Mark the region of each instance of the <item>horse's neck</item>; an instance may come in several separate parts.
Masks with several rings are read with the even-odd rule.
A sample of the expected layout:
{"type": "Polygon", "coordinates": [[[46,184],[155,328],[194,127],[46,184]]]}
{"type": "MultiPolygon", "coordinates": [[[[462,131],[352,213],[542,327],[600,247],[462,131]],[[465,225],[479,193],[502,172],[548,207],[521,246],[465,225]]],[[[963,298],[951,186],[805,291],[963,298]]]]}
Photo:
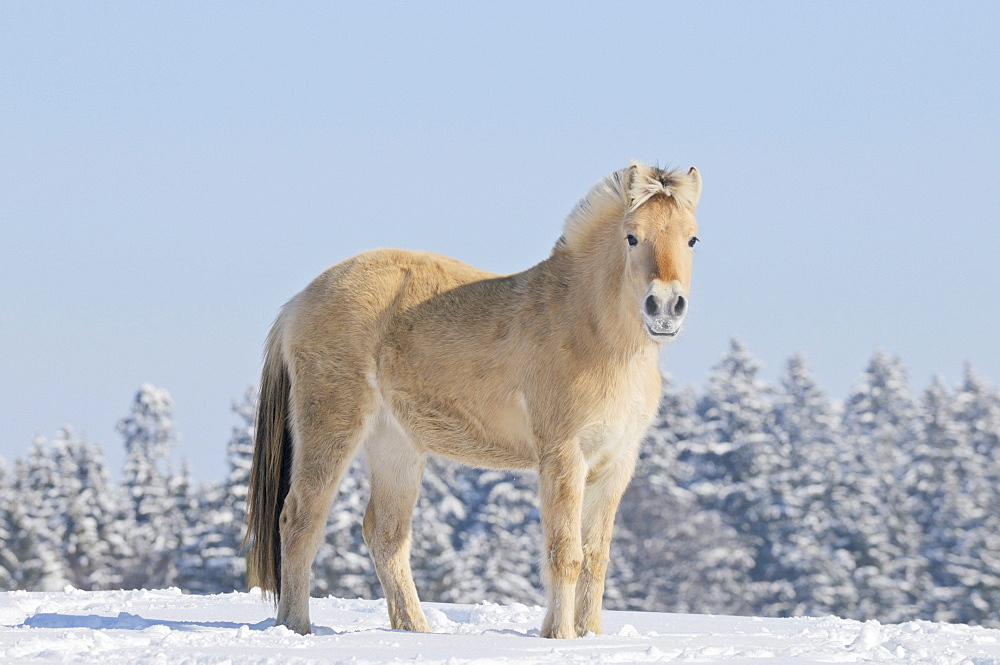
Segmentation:
{"type": "Polygon", "coordinates": [[[599,262],[590,261],[561,249],[525,274],[530,282],[531,298],[540,297],[547,301],[544,309],[553,320],[549,322],[554,332],[559,330],[571,341],[573,346],[598,357],[620,361],[646,351],[650,342],[637,323],[637,314],[632,310],[639,305],[625,301],[625,292],[622,288],[624,265],[618,266],[609,261],[599,262]]]}

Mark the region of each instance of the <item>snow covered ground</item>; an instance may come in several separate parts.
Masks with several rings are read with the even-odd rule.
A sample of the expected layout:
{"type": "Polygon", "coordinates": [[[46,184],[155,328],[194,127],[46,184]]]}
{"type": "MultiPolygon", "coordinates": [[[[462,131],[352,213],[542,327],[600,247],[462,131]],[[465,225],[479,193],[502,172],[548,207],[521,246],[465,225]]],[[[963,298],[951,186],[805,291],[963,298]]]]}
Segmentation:
{"type": "Polygon", "coordinates": [[[622,612],[604,613],[605,635],[553,642],[537,637],[543,609],[523,606],[424,604],[434,635],[389,631],[384,601],[317,599],[311,601],[315,635],[301,637],[273,624],[270,608],[256,592],[193,597],[171,590],[43,593],[0,592],[0,664],[13,665],[18,663],[183,664],[403,663],[407,662],[487,665],[509,663],[643,663],[662,662],[763,664],[854,663],[1000,664],[1000,630],[924,622],[882,625],[874,621],[863,623],[830,617],[785,619],[622,612]]]}

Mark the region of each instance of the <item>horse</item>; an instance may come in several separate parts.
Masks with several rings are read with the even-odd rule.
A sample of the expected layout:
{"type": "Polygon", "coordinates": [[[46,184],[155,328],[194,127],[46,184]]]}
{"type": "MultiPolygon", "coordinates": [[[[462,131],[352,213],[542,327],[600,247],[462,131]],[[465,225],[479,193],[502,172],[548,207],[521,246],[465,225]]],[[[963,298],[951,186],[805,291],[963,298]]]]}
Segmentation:
{"type": "Polygon", "coordinates": [[[659,346],[677,336],[687,315],[701,177],[698,171],[665,170],[634,162],[598,181],[565,219],[563,232],[547,258],[524,272],[500,276],[433,253],[386,249],[366,251],[327,269],[281,309],[266,340],[248,498],[248,578],[277,605],[276,623],[303,635],[309,632],[310,571],[340,479],[358,450],[363,448],[370,476],[370,498],[363,516],[363,534],[385,596],[392,629],[429,632],[410,569],[411,520],[428,454],[483,468],[536,470],[538,474],[547,611],[540,631],[543,637],[565,638],[600,632],[604,586],[616,509],[634,471],[640,443],[656,411],[660,394],[659,346]]]}

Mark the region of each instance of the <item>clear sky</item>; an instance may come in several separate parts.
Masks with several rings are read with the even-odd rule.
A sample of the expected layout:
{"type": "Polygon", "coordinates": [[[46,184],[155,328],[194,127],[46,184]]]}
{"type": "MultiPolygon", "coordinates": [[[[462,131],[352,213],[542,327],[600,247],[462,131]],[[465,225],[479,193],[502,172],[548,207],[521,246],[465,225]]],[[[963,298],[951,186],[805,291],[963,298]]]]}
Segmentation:
{"type": "Polygon", "coordinates": [[[113,470],[121,466],[120,439],[114,429],[140,383],[149,381],[172,392],[181,439],[177,450],[202,478],[222,478],[233,400],[258,379],[262,341],[279,306],[325,267],[369,247],[391,246],[437,251],[498,272],[515,272],[546,258],[571,207],[597,179],[637,158],[662,165],[699,167],[705,179],[691,307],[684,335],[661,353],[664,366],[681,382],[700,385],[735,335],[764,363],[764,378],[775,381],[789,355],[801,352],[831,396],[844,398],[876,348],[901,356],[918,391],[935,372],[956,383],[966,361],[995,384],[999,379],[1000,114],[1000,3],[820,2],[647,3],[78,3],[6,2],[0,7],[0,454],[9,461],[66,422],[102,445],[113,470]]]}

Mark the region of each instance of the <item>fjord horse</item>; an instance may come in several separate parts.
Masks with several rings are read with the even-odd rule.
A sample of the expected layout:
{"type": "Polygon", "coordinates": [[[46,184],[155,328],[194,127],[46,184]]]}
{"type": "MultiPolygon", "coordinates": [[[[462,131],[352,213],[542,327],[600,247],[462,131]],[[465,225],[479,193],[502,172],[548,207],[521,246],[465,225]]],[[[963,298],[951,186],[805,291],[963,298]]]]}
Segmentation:
{"type": "Polygon", "coordinates": [[[371,493],[362,529],[385,595],[393,629],[429,631],[410,570],[411,519],[427,455],[433,454],[488,469],[535,469],[539,475],[543,564],[548,606],[541,632],[544,637],[566,638],[600,631],[600,613],[615,511],[634,470],[639,444],[656,411],[660,392],[658,346],[678,335],[687,312],[701,178],[697,170],[668,171],[635,163],[600,180],[573,209],[548,259],[523,272],[501,277],[431,253],[391,250],[368,251],[329,268],[283,307],[267,339],[248,499],[251,581],[277,600],[277,622],[303,635],[309,632],[310,571],[341,476],[360,447],[364,449],[370,474],[371,493]]]}

